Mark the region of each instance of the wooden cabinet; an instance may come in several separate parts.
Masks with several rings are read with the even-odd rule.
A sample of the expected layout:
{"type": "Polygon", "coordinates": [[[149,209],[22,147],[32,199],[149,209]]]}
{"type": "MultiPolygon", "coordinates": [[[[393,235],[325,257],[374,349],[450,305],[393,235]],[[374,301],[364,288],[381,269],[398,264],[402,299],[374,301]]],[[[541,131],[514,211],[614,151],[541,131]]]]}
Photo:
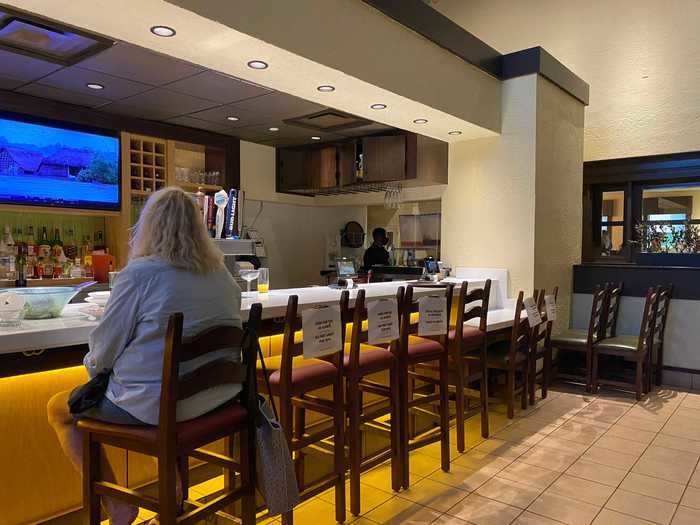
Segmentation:
{"type": "Polygon", "coordinates": [[[340,186],[346,186],[356,182],[356,152],[357,150],[355,141],[350,141],[348,142],[342,143],[337,146],[338,156],[338,178],[340,186]]]}
{"type": "Polygon", "coordinates": [[[389,136],[378,136],[366,137],[362,139],[362,145],[364,176],[364,182],[381,182],[400,181],[406,179],[406,135],[391,135],[389,136]]]}
{"type": "Polygon", "coordinates": [[[278,191],[293,191],[323,189],[336,187],[338,183],[337,172],[337,151],[336,146],[311,147],[277,148],[277,179],[278,191]]]}

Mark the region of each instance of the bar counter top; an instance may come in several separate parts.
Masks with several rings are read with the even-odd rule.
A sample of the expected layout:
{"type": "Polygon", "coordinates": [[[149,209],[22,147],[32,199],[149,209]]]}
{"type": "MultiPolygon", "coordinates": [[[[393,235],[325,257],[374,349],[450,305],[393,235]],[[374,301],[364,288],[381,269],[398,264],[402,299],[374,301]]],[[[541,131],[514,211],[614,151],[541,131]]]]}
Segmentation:
{"type": "MultiPolygon", "coordinates": [[[[31,353],[42,350],[87,344],[90,333],[98,323],[80,312],[86,303],[68,304],[60,318],[40,320],[23,320],[21,326],[16,328],[0,328],[0,354],[31,353]]],[[[312,287],[276,290],[271,290],[268,294],[250,298],[243,298],[241,312],[242,319],[246,321],[252,303],[260,302],[263,306],[263,319],[270,320],[283,317],[286,311],[287,302],[290,295],[298,295],[300,308],[339,302],[341,290],[320,286],[312,287]]],[[[395,296],[399,286],[407,286],[408,282],[396,282],[364,284],[351,291],[350,302],[352,306],[359,288],[365,289],[367,299],[395,296]]],[[[488,331],[500,330],[507,327],[512,323],[513,305],[507,304],[489,311],[488,331]]],[[[429,288],[414,288],[414,296],[428,295],[434,291],[429,288]]],[[[478,287],[483,285],[484,281],[471,279],[470,286],[478,287]]],[[[459,279],[450,279],[450,282],[459,283],[459,279]]],[[[476,325],[478,320],[474,319],[469,322],[476,325]]]]}

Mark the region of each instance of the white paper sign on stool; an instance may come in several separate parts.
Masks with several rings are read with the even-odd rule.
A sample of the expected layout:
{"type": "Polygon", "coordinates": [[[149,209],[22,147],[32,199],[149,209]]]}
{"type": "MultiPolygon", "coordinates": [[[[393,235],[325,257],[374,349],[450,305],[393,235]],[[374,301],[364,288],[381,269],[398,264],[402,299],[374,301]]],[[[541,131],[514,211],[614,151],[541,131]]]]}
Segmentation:
{"type": "Polygon", "coordinates": [[[556,301],[554,295],[545,295],[544,299],[547,318],[548,321],[555,321],[557,317],[557,312],[556,301]]]}
{"type": "Polygon", "coordinates": [[[367,302],[368,325],[368,344],[373,344],[382,343],[394,340],[399,337],[398,306],[396,298],[382,298],[367,302]]]}
{"type": "Polygon", "coordinates": [[[533,297],[525,298],[523,302],[526,310],[528,322],[530,327],[533,328],[541,324],[542,322],[541,316],[539,310],[535,301],[533,297]]]}
{"type": "Polygon", "coordinates": [[[427,336],[442,335],[446,333],[447,329],[447,308],[445,296],[424,296],[419,299],[419,311],[418,336],[427,336]]]}
{"type": "Polygon", "coordinates": [[[341,324],[340,307],[337,305],[319,305],[302,310],[302,317],[303,343],[303,355],[305,359],[315,358],[335,353],[341,350],[342,341],[341,334],[341,324]]]}

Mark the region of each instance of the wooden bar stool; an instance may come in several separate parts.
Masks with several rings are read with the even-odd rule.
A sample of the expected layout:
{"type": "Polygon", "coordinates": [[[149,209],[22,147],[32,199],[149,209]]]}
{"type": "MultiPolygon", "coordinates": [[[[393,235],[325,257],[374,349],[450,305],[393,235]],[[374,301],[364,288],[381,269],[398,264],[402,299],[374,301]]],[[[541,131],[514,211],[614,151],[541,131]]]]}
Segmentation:
{"type": "MultiPolygon", "coordinates": [[[[303,338],[298,336],[301,326],[301,320],[298,309],[298,296],[289,296],[285,320],[281,355],[266,358],[265,363],[273,396],[278,398],[280,423],[285,433],[290,451],[295,462],[301,499],[306,500],[330,488],[335,487],[335,509],[337,522],[343,523],[346,517],[344,484],[345,472],[345,421],[343,387],[343,349],[339,348],[337,353],[319,359],[304,359],[303,354],[303,338]],[[316,445],[332,437],[333,443],[334,468],[330,474],[305,487],[303,449],[312,445],[316,445]],[[332,418],[332,425],[307,434],[305,414],[307,410],[332,418]],[[332,396],[329,401],[312,392],[330,388],[332,396]]],[[[348,291],[343,291],[340,301],[341,312],[346,310],[349,299],[348,291]]],[[[293,512],[282,515],[282,522],[286,525],[293,524],[293,512]]],[[[260,386],[264,381],[262,370],[258,369],[258,381],[260,386]]]]}
{"type": "MultiPolygon", "coordinates": [[[[587,330],[569,329],[551,336],[549,346],[551,351],[556,348],[559,352],[559,360],[563,351],[583,353],[586,359],[586,369],[584,377],[586,391],[590,392],[592,388],[592,365],[593,345],[600,341],[604,332],[603,328],[606,323],[605,314],[605,306],[608,289],[597,286],[593,294],[591,312],[587,330]]],[[[580,376],[572,374],[564,374],[559,371],[558,376],[567,379],[579,380],[580,376]]]]}
{"type": "Polygon", "coordinates": [[[411,322],[411,314],[419,311],[419,303],[414,301],[413,290],[421,285],[410,286],[406,287],[401,315],[399,362],[399,374],[401,379],[400,420],[401,433],[400,435],[402,476],[401,483],[403,488],[409,488],[409,452],[437,441],[441,441],[441,467],[444,472],[449,472],[450,460],[449,435],[449,383],[448,379],[449,367],[448,338],[450,324],[449,320],[454,290],[452,283],[440,286],[428,285],[423,287],[434,289],[434,294],[444,298],[448,320],[444,335],[414,337],[417,332],[418,324],[411,322]],[[412,410],[418,410],[437,419],[440,423],[436,429],[431,429],[418,436],[412,436],[409,430],[409,415],[412,410]],[[416,396],[414,387],[417,380],[438,388],[440,393],[416,396]],[[438,378],[420,372],[422,366],[438,363],[438,378]],[[438,403],[437,413],[419,407],[430,405],[438,403]]]}
{"type": "Polygon", "coordinates": [[[619,335],[601,340],[593,346],[593,364],[592,375],[593,393],[597,392],[600,384],[622,387],[630,386],[630,383],[609,379],[600,379],[599,374],[599,355],[606,355],[620,356],[635,363],[635,373],[634,388],[637,400],[640,400],[648,382],[645,380],[644,373],[651,375],[648,359],[648,355],[653,345],[657,326],[656,322],[658,301],[660,294],[656,288],[648,288],[639,335],[619,335]]]}
{"type": "Polygon", "coordinates": [[[235,327],[221,326],[209,329],[186,341],[182,339],[183,314],[177,313],[170,315],[165,339],[159,421],[158,427],[117,425],[82,418],[77,424],[84,436],[83,494],[91,525],[100,524],[100,496],[108,496],[158,513],[161,524],[192,524],[242,499],[242,524],[251,525],[255,524],[255,415],[258,409],[255,371],[257,342],[255,332],[261,313],[261,304],[251,306],[247,332],[235,327]],[[136,491],[100,480],[100,445],[108,445],[156,457],[158,462],[158,500],[136,491]],[[176,470],[180,471],[184,495],[187,500],[187,460],[189,456],[220,466],[227,471],[224,493],[205,504],[187,501],[187,509],[182,513],[176,502],[176,470]],[[211,387],[228,383],[244,383],[242,402],[232,402],[200,417],[184,422],[176,422],[176,403],[211,387]],[[225,358],[216,360],[183,375],[179,375],[180,365],[219,350],[241,348],[242,362],[233,362],[225,358]],[[226,455],[216,454],[199,448],[222,438],[226,438],[226,455]],[[240,435],[240,461],[234,460],[233,439],[235,435],[240,435]],[[240,486],[235,488],[236,471],[240,474],[240,486]]]}
{"type": "Polygon", "coordinates": [[[662,383],[663,359],[664,337],[669,308],[673,289],[673,284],[659,287],[658,309],[657,316],[657,324],[655,332],[654,343],[649,356],[651,371],[649,375],[650,383],[647,390],[651,390],[651,379],[659,387],[662,383]]]}
{"type": "MultiPolygon", "coordinates": [[[[399,438],[400,428],[399,422],[400,384],[398,373],[398,338],[388,342],[388,348],[366,344],[368,332],[362,328],[369,322],[364,289],[359,289],[352,312],[345,302],[342,317],[345,325],[349,320],[353,323],[350,341],[345,344],[344,364],[343,371],[345,378],[348,425],[346,432],[349,454],[350,494],[350,507],[352,515],[359,515],[361,511],[360,482],[360,474],[390,458],[393,490],[398,491],[401,487],[401,463],[399,438]],[[391,446],[388,451],[381,451],[368,458],[363,458],[362,426],[371,422],[389,430],[391,446]],[[363,393],[369,393],[388,399],[388,405],[382,404],[366,408],[363,404],[363,393]],[[384,372],[389,374],[389,386],[370,380],[368,376],[384,372]],[[390,425],[385,425],[376,420],[390,414],[390,425]]],[[[400,288],[397,297],[397,314],[403,297],[403,288],[400,288]]]]}
{"type": "Polygon", "coordinates": [[[514,416],[515,397],[521,393],[521,408],[526,410],[528,401],[529,347],[529,342],[531,330],[527,318],[523,318],[524,304],[523,299],[524,293],[520,290],[515,307],[515,311],[510,340],[502,341],[489,345],[486,354],[486,361],[488,368],[505,371],[506,375],[505,401],[507,405],[507,416],[511,420],[514,416]],[[521,381],[517,382],[517,373],[520,373],[521,381]]]}
{"type": "MultiPolygon", "coordinates": [[[[554,321],[548,318],[545,306],[545,291],[544,289],[539,292],[537,299],[536,298],[542,321],[542,323],[532,329],[530,344],[530,368],[529,377],[530,381],[529,402],[532,406],[536,404],[536,388],[538,378],[541,378],[541,390],[543,400],[547,397],[552,374],[553,351],[551,345],[551,335],[554,321]],[[538,363],[542,361],[542,366],[538,371],[538,363]]],[[[558,295],[558,287],[554,287],[552,293],[555,303],[558,295]]]]}

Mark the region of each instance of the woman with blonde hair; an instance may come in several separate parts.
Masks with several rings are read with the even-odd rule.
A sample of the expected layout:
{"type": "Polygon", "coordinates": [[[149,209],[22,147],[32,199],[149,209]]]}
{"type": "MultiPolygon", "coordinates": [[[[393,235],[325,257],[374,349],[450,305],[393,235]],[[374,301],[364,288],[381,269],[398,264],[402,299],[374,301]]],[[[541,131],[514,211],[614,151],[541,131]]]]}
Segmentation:
{"type": "MultiPolygon", "coordinates": [[[[104,397],[97,406],[78,415],[71,415],[67,405],[69,392],[58,393],[48,403],[48,416],[64,451],[76,468],[82,472],[82,437],[75,424],[76,419],[87,417],[115,424],[140,425],[158,425],[164,339],[169,316],[176,311],[184,314],[183,337],[190,336],[216,325],[240,326],[240,289],[223,264],[223,256],[209,237],[193,196],[178,188],[167,188],[154,193],[148,200],[132,233],[129,264],[118,274],[101,322],[90,335],[88,352],[83,361],[90,378],[101,372],[110,371],[109,383],[104,397]]],[[[211,388],[177,403],[177,420],[182,421],[198,417],[232,400],[241,391],[241,385],[232,383],[211,388]]],[[[105,497],[102,502],[114,525],[130,525],[139,513],[136,507],[105,497]]],[[[225,348],[180,368],[182,375],[231,353],[232,361],[241,358],[225,348]]],[[[107,477],[113,474],[105,464],[107,477]]]]}

